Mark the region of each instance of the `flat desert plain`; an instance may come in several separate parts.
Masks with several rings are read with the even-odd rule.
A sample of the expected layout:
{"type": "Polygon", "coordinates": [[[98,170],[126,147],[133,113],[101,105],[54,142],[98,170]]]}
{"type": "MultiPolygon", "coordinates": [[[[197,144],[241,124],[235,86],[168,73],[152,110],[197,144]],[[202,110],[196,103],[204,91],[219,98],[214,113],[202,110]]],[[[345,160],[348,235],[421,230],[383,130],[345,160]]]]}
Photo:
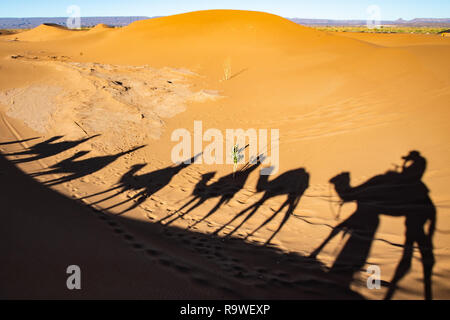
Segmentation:
{"type": "MultiPolygon", "coordinates": [[[[449,143],[450,61],[450,38],[436,35],[325,33],[267,13],[213,9],[135,22],[124,28],[110,28],[102,24],[90,30],[70,30],[54,25],[43,25],[31,30],[0,36],[0,80],[1,218],[1,298],[217,298],[400,299],[450,299],[450,147],[449,143]],[[279,129],[278,146],[261,151],[267,155],[279,153],[279,165],[272,176],[259,175],[268,163],[248,162],[249,149],[242,151],[248,159],[239,165],[233,177],[233,164],[177,163],[172,162],[173,132],[185,128],[194,139],[194,121],[201,121],[203,133],[212,127],[225,134],[227,129],[279,129]],[[82,291],[66,289],[66,267],[77,264],[82,269],[82,291]],[[401,180],[405,155],[416,180],[401,180]],[[351,191],[367,181],[369,186],[359,193],[351,191]],[[379,288],[372,279],[375,273],[380,276],[379,288]],[[333,230],[332,237],[319,248],[333,230]]],[[[202,151],[211,143],[203,140],[202,151]]],[[[224,156],[232,151],[223,146],[224,156]]]]}

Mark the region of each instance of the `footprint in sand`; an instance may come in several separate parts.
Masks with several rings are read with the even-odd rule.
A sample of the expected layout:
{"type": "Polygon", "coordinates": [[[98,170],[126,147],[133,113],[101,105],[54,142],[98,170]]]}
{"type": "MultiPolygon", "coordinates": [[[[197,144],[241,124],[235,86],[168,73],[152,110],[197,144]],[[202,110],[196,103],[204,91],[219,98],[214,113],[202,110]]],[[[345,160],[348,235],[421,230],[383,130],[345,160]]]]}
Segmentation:
{"type": "Polygon", "coordinates": [[[175,265],[175,267],[174,265],[175,269],[179,271],[179,272],[186,273],[190,272],[192,270],[188,267],[183,265],[175,265]]]}
{"type": "Polygon", "coordinates": [[[124,233],[123,238],[128,241],[133,241],[134,239],[135,238],[131,235],[129,234],[125,234],[124,233]]]}
{"type": "MultiPolygon", "coordinates": [[[[144,252],[150,260],[159,263],[162,267],[171,268],[180,273],[188,276],[190,280],[200,285],[217,289],[228,294],[236,294],[234,290],[230,288],[224,283],[212,283],[204,277],[204,271],[197,270],[196,268],[183,263],[176,258],[170,256],[155,249],[149,248],[135,241],[135,237],[122,228],[120,223],[113,220],[114,218],[107,215],[95,208],[91,208],[92,211],[100,220],[105,221],[115,234],[121,235],[121,238],[125,240],[130,245],[133,250],[144,252]]],[[[218,261],[226,259],[219,251],[223,249],[219,246],[213,247],[207,243],[207,239],[194,236],[190,238],[193,241],[194,249],[199,249],[206,258],[211,261],[218,261]]],[[[187,245],[191,245],[192,243],[189,239],[183,239],[186,235],[179,233],[175,233],[167,231],[163,234],[168,237],[176,237],[177,238],[187,245]]],[[[237,259],[232,259],[236,263],[240,261],[237,259]]]]}
{"type": "Polygon", "coordinates": [[[146,249],[145,251],[148,256],[152,257],[156,257],[161,255],[161,252],[158,251],[153,249],[146,249]]]}

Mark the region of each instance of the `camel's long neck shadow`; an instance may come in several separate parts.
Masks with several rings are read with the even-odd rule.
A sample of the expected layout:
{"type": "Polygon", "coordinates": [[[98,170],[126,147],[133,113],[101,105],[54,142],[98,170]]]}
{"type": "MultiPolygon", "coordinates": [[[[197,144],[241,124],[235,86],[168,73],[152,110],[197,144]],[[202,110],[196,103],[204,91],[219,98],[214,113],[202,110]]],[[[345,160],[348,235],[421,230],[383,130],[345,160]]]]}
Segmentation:
{"type": "Polygon", "coordinates": [[[243,170],[238,172],[237,178],[238,184],[240,184],[242,188],[244,186],[250,174],[259,167],[261,163],[259,162],[255,164],[254,164],[247,168],[243,170]]]}
{"type": "Polygon", "coordinates": [[[355,188],[353,188],[348,180],[340,179],[341,180],[332,182],[334,186],[334,188],[339,197],[344,201],[352,201],[357,200],[354,192],[355,188]]]}
{"type": "Polygon", "coordinates": [[[186,162],[183,162],[179,164],[176,166],[169,167],[172,173],[172,176],[177,174],[182,170],[188,167],[192,164],[194,164],[196,160],[202,153],[199,153],[190,159],[186,162]]]}
{"type": "Polygon", "coordinates": [[[190,162],[189,164],[182,163],[174,167],[171,167],[172,170],[171,170],[173,174],[174,175],[178,174],[180,171],[190,166],[190,162]]]}
{"type": "Polygon", "coordinates": [[[270,176],[266,175],[260,175],[260,176],[257,183],[256,188],[258,192],[266,191],[268,187],[269,183],[268,178],[270,176]]]}
{"type": "Polygon", "coordinates": [[[140,176],[135,174],[139,171],[140,171],[143,166],[134,166],[120,178],[119,184],[123,186],[127,186],[126,185],[137,181],[140,176]]]}
{"type": "Polygon", "coordinates": [[[66,167],[68,165],[74,164],[75,162],[79,162],[82,160],[78,160],[77,159],[78,159],[87,154],[88,153],[80,153],[82,152],[75,154],[72,156],[64,160],[60,161],[60,167],[66,167]]]}
{"type": "Polygon", "coordinates": [[[194,189],[194,193],[192,194],[196,195],[196,194],[201,192],[205,190],[207,187],[208,182],[212,179],[212,176],[203,176],[201,180],[197,183],[194,189]]]}
{"type": "Polygon", "coordinates": [[[37,147],[41,147],[50,145],[53,142],[59,140],[63,138],[63,136],[55,136],[53,137],[48,139],[40,143],[38,143],[34,146],[37,147]]]}
{"type": "Polygon", "coordinates": [[[339,196],[344,202],[353,201],[363,201],[369,195],[378,195],[382,194],[388,196],[391,191],[390,191],[393,187],[397,188],[406,186],[400,184],[397,178],[394,179],[386,175],[382,175],[376,176],[356,186],[351,186],[349,176],[340,175],[330,180],[339,196]]]}

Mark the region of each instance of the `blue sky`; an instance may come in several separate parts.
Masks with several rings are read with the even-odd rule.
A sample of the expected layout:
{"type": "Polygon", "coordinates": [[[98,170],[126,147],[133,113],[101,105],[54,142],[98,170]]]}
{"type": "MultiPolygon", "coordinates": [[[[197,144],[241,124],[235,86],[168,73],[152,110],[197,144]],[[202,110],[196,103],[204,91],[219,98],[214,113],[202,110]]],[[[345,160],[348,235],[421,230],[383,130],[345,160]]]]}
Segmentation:
{"type": "Polygon", "coordinates": [[[378,5],[381,10],[381,20],[394,20],[400,18],[409,20],[417,17],[426,18],[450,18],[450,0],[340,0],[211,0],[70,0],[0,0],[0,17],[68,17],[67,8],[71,5],[78,5],[81,9],[81,16],[159,16],[206,9],[237,9],[263,11],[272,13],[287,17],[341,19],[367,19],[366,9],[371,5],[378,5]]]}

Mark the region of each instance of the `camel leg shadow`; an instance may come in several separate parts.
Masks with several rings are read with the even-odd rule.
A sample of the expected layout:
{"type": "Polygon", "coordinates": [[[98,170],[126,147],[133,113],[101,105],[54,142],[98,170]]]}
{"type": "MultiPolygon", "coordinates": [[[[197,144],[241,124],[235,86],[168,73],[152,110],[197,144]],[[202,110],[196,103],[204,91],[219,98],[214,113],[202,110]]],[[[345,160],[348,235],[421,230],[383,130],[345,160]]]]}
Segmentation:
{"type": "Polygon", "coordinates": [[[424,225],[425,221],[417,221],[411,218],[406,220],[406,238],[402,257],[396,269],[394,276],[390,283],[388,291],[385,297],[385,301],[392,298],[397,288],[398,282],[410,271],[414,249],[413,246],[415,242],[417,242],[422,258],[423,271],[424,275],[424,294],[426,300],[432,300],[432,287],[431,285],[432,271],[435,261],[433,252],[432,237],[430,234],[426,235],[424,231],[424,225]]]}

